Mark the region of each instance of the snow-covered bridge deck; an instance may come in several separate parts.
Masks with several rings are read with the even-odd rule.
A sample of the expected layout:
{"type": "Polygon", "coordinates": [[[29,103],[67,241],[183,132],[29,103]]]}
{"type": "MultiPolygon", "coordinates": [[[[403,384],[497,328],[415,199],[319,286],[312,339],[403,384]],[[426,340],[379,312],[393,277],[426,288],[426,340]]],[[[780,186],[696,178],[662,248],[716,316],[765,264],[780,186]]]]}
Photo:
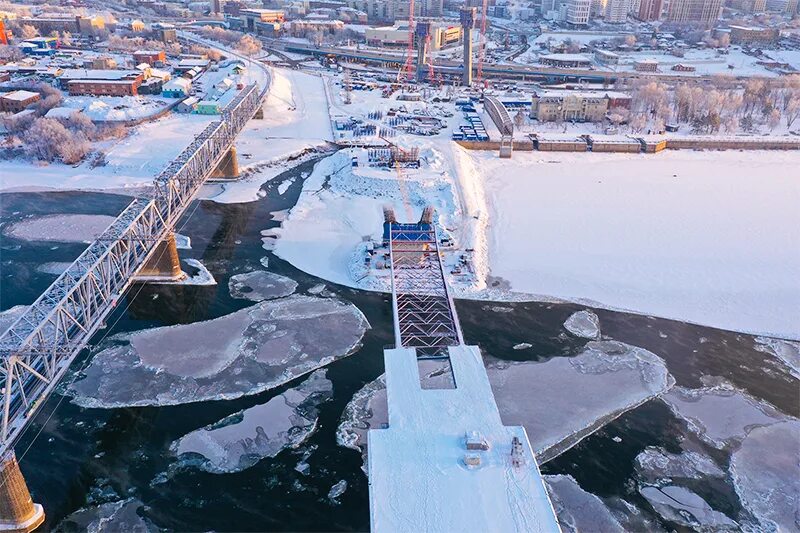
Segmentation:
{"type": "Polygon", "coordinates": [[[491,531],[560,532],[559,527],[524,427],[503,426],[478,347],[464,345],[455,309],[443,273],[432,209],[427,207],[417,224],[399,224],[391,211],[385,212],[384,237],[390,244],[396,348],[384,351],[388,407],[388,428],[370,431],[368,435],[371,525],[375,532],[426,532],[491,531]],[[442,372],[448,375],[442,388],[421,388],[420,365],[441,365],[442,372]]]}
{"type": "Polygon", "coordinates": [[[560,530],[524,428],[503,426],[478,347],[460,345],[449,347],[449,354],[456,387],[451,389],[421,389],[416,351],[410,347],[385,350],[389,428],[370,431],[368,435],[371,529],[377,532],[402,531],[427,532],[482,531],[504,531],[556,532],[560,530]],[[475,431],[488,446],[488,450],[467,450],[465,435],[475,431]],[[515,437],[520,441],[516,467],[512,458],[512,442],[515,437]],[[466,466],[465,459],[475,462],[476,456],[479,462],[477,466],[466,466]]]}

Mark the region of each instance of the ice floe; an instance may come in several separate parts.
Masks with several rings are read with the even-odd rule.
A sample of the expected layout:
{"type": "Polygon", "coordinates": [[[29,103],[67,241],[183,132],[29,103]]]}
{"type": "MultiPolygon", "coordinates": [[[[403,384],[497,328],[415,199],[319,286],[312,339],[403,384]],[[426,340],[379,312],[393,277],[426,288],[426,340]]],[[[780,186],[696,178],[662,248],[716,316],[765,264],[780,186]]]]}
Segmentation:
{"type": "Polygon", "coordinates": [[[523,425],[540,460],[544,462],[560,454],[623,413],[667,391],[675,383],[662,359],[645,349],[614,341],[590,341],[579,354],[573,357],[555,357],[543,363],[531,362],[511,362],[487,358],[487,371],[503,422],[507,425],[523,425]]]}
{"type": "Polygon", "coordinates": [[[647,486],[640,488],[640,492],[660,515],[666,519],[684,526],[720,531],[738,529],[736,523],[724,514],[715,510],[701,497],[685,487],[670,485],[663,487],[647,486]]]}
{"type": "Polygon", "coordinates": [[[140,501],[131,498],[125,500],[103,504],[78,510],[62,520],[54,530],[60,533],[82,532],[91,533],[99,533],[111,531],[121,531],[133,533],[157,533],[160,529],[147,519],[141,516],[138,511],[144,506],[140,501]]]}
{"type": "Polygon", "coordinates": [[[800,380],[800,342],[786,340],[766,337],[757,337],[755,340],[755,348],[763,352],[771,354],[779,359],[789,368],[792,375],[800,380]]]}
{"type": "MultiPolygon", "coordinates": [[[[487,372],[504,425],[524,425],[541,464],[552,459],[625,412],[667,391],[675,383],[662,359],[645,349],[613,341],[590,341],[581,353],[573,357],[555,357],[544,363],[503,361],[487,357],[487,372]]],[[[388,423],[385,383],[383,376],[357,392],[342,414],[337,439],[340,445],[365,451],[367,429],[379,428],[388,423]]],[[[422,387],[437,374],[421,372],[422,387]]]]}
{"type": "Polygon", "coordinates": [[[578,484],[575,479],[567,475],[548,475],[543,477],[563,533],[576,533],[594,531],[606,533],[624,532],[625,530],[601,499],[594,495],[583,490],[578,484]]]}
{"type": "Polygon", "coordinates": [[[332,382],[325,377],[325,370],[317,370],[299,386],[292,388],[262,404],[240,411],[214,424],[191,432],[172,444],[171,450],[179,456],[186,454],[199,454],[205,459],[199,466],[204,470],[214,473],[224,473],[240,471],[252,466],[263,458],[274,457],[285,448],[298,446],[315,432],[318,421],[318,405],[331,398],[333,389],[332,382]]]}
{"type": "Polygon", "coordinates": [[[689,429],[711,445],[720,449],[740,441],[754,427],[770,425],[785,419],[786,417],[770,406],[756,400],[742,392],[726,385],[697,389],[688,389],[681,387],[676,387],[662,397],[674,414],[687,422],[689,429]]]}
{"type": "Polygon", "coordinates": [[[650,481],[655,481],[667,478],[676,478],[699,479],[710,476],[722,478],[727,474],[709,457],[693,451],[685,451],[679,454],[673,454],[661,448],[653,447],[648,447],[635,458],[635,468],[643,478],[650,481]]]}
{"type": "Polygon", "coordinates": [[[598,315],[588,310],[584,310],[573,313],[564,323],[564,328],[573,335],[581,338],[592,339],[600,339],[600,327],[598,315]]]}
{"type": "Polygon", "coordinates": [[[72,263],[68,262],[48,262],[40,265],[36,267],[36,271],[41,273],[53,275],[58,276],[64,272],[70,267],[72,263]]]}
{"type": "Polygon", "coordinates": [[[255,271],[250,273],[239,274],[232,276],[229,281],[229,290],[232,297],[239,299],[246,299],[254,301],[260,301],[283,297],[291,294],[296,290],[297,284],[295,281],[289,278],[265,271],[255,271]]]}
{"type": "Polygon", "coordinates": [[[348,485],[346,480],[340,480],[331,487],[328,494],[328,499],[335,504],[339,503],[338,499],[346,490],[348,485]]]}
{"type": "Polygon", "coordinates": [[[742,442],[740,448],[733,453],[730,468],[735,489],[743,505],[760,523],[760,529],[770,531],[797,531],[800,527],[800,466],[797,461],[800,456],[800,421],[793,419],[788,421],[753,429],[742,442]]]}
{"type": "Polygon", "coordinates": [[[96,239],[116,219],[112,216],[100,215],[70,214],[61,214],[29,218],[9,225],[5,230],[6,235],[19,239],[29,241],[70,242],[90,242],[96,239]]]}
{"type": "Polygon", "coordinates": [[[0,313],[0,334],[4,333],[9,328],[16,322],[29,307],[26,305],[17,305],[1,312],[0,313]]]}
{"type": "Polygon", "coordinates": [[[357,349],[369,324],[364,316],[354,305],[335,299],[294,295],[283,299],[265,301],[216,319],[184,325],[156,328],[121,336],[121,344],[110,346],[97,354],[79,379],[70,384],[68,391],[79,406],[104,408],[153,405],[171,405],[210,400],[236,398],[270,389],[352,353],[357,349]]]}

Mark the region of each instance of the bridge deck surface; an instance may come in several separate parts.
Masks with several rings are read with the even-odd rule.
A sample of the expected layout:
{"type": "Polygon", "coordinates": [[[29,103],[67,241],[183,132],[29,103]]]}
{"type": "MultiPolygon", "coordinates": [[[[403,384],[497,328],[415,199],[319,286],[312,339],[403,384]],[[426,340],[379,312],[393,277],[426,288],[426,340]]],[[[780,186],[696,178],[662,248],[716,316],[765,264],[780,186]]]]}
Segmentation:
{"type": "Polygon", "coordinates": [[[430,390],[421,388],[416,350],[406,348],[386,350],[384,354],[386,370],[389,428],[370,431],[368,435],[371,526],[375,532],[400,531],[439,532],[462,531],[510,531],[559,532],[559,527],[524,428],[503,426],[478,347],[461,345],[450,347],[448,352],[457,388],[430,390]],[[477,430],[490,446],[486,451],[466,451],[465,434],[477,430]],[[511,459],[512,440],[515,436],[521,441],[524,464],[513,467],[511,459]],[[467,452],[480,457],[480,466],[468,467],[463,463],[467,452]]]}

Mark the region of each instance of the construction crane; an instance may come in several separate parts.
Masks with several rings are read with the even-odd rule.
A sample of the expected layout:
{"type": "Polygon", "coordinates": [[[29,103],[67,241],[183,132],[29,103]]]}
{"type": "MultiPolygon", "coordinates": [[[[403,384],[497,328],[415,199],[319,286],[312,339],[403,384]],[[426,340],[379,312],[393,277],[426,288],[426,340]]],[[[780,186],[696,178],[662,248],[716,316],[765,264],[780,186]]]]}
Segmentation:
{"type": "MultiPolygon", "coordinates": [[[[401,194],[402,202],[405,208],[407,217],[406,220],[412,220],[413,216],[411,203],[407,185],[407,177],[405,173],[405,170],[400,161],[401,157],[393,157],[393,161],[397,177],[399,189],[401,194]]],[[[385,142],[400,156],[408,155],[408,151],[400,147],[381,134],[380,138],[385,142]]]]}
{"type": "Polygon", "coordinates": [[[483,83],[485,87],[487,85],[483,79],[483,65],[485,57],[485,50],[487,42],[486,37],[487,18],[488,4],[488,0],[482,0],[482,7],[481,24],[480,33],[480,41],[477,71],[477,76],[476,76],[478,84],[483,83]]]}
{"type": "MultiPolygon", "coordinates": [[[[405,63],[403,69],[405,76],[405,80],[408,84],[413,81],[414,73],[414,52],[415,26],[414,22],[415,0],[410,0],[409,4],[408,31],[408,37],[405,63]]],[[[401,81],[399,75],[397,81],[401,81]]]]}

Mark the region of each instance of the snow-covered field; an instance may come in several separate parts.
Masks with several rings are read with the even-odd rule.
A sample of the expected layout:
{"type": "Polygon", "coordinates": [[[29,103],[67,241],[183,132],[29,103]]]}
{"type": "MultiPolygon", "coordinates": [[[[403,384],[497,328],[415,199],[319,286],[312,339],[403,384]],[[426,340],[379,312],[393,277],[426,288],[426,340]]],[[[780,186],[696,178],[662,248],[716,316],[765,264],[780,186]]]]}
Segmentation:
{"type": "Polygon", "coordinates": [[[502,160],[490,152],[469,152],[479,170],[489,210],[488,259],[492,276],[507,281],[512,291],[586,302],[739,331],[763,333],[800,339],[800,245],[800,169],[800,154],[771,152],[705,152],[671,151],[656,155],[515,153],[512,160],[502,160]]]}
{"type": "Polygon", "coordinates": [[[232,183],[207,185],[203,192],[203,196],[222,203],[234,203],[257,200],[260,185],[289,168],[286,161],[323,147],[332,139],[327,100],[322,78],[292,70],[272,69],[272,83],[265,107],[263,120],[251,120],[237,139],[236,146],[244,179],[232,183]]]}
{"type": "Polygon", "coordinates": [[[24,191],[54,189],[63,190],[107,190],[132,189],[150,186],[154,177],[198,135],[213,118],[208,116],[172,114],[158,121],[137,126],[131,134],[105,148],[107,165],[93,168],[85,162],[77,166],[58,164],[44,164],[38,165],[22,160],[0,160],[0,192],[24,191]]]}

